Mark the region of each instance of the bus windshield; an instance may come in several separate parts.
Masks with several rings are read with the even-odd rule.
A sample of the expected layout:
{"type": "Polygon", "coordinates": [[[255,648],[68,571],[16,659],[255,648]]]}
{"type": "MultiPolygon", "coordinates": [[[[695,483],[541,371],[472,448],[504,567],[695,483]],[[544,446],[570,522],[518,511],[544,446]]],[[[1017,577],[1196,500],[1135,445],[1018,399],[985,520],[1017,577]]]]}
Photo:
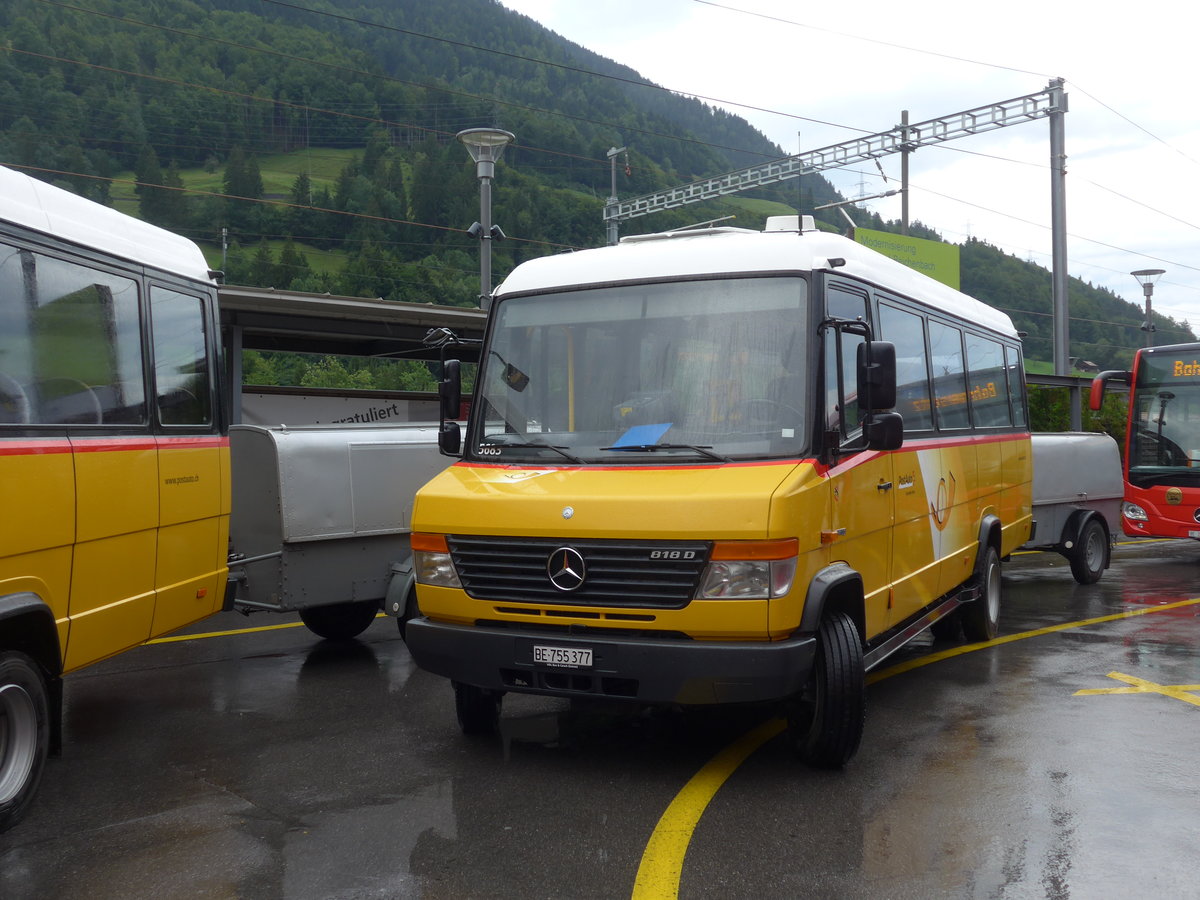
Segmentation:
{"type": "Polygon", "coordinates": [[[472,459],[545,464],[714,462],[720,460],[796,457],[807,447],[807,282],[798,276],[720,279],[618,286],[500,300],[494,310],[496,320],[480,368],[477,401],[465,455],[472,459]]]}
{"type": "Polygon", "coordinates": [[[1129,483],[1140,488],[1155,485],[1200,486],[1200,364],[1192,351],[1185,354],[1144,353],[1140,357],[1134,389],[1128,460],[1129,483]]]}

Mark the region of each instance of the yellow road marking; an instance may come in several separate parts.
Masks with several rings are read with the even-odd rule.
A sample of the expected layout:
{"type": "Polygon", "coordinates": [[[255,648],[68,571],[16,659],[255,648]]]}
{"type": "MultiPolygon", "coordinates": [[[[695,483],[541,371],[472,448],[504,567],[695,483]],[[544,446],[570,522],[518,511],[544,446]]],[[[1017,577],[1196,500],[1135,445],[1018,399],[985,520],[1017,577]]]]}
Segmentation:
{"type": "MultiPolygon", "coordinates": [[[[690,780],[667,808],[651,835],[638,870],[632,895],[633,900],[673,900],[677,898],[684,859],[692,836],[701,816],[719,789],[743,761],[769,740],[782,732],[787,724],[780,718],[774,718],[755,729],[719,753],[690,780]]],[[[1041,628],[984,642],[954,648],[907,661],[869,675],[866,683],[871,684],[946,659],[1034,637],[1200,604],[1199,597],[1191,599],[1041,628]]],[[[1186,702],[1196,702],[1198,698],[1189,697],[1186,702]]]]}
{"type": "Polygon", "coordinates": [[[1086,695],[1135,694],[1144,693],[1155,693],[1200,706],[1200,696],[1195,696],[1192,692],[1200,691],[1200,685],[1162,685],[1115,671],[1108,673],[1107,677],[1124,682],[1132,687],[1100,689],[1082,689],[1075,692],[1075,696],[1086,695]]]}
{"type": "Polygon", "coordinates": [[[775,718],[765,722],[723,750],[692,777],[672,802],[660,820],[649,841],[636,877],[633,898],[672,897],[677,896],[683,861],[696,823],[718,789],[749,755],[769,740],[782,732],[786,726],[782,719],[775,718]]]}

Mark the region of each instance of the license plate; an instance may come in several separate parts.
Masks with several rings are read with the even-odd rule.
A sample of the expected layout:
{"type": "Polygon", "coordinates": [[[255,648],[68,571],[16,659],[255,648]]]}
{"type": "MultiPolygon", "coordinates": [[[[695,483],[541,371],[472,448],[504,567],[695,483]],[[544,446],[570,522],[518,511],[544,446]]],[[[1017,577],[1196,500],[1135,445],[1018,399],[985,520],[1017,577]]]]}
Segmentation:
{"type": "Polygon", "coordinates": [[[533,646],[534,662],[552,666],[574,668],[590,668],[593,663],[593,652],[591,648],[560,647],[537,645],[533,646]]]}
{"type": "Polygon", "coordinates": [[[1200,539],[1200,531],[1196,530],[1188,530],[1188,537],[1194,539],[1200,539]]]}

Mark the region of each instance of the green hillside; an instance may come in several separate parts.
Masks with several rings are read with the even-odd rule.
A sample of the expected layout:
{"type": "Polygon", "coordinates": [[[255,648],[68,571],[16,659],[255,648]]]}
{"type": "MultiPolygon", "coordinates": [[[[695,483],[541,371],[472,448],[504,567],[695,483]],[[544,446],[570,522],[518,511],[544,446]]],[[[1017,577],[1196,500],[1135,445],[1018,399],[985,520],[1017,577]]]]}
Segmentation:
{"type": "MultiPolygon", "coordinates": [[[[502,127],[518,135],[498,168],[493,191],[494,218],[509,238],[493,247],[497,279],[526,258],[604,243],[603,205],[611,189],[610,147],[629,147],[616,169],[620,196],[634,196],[781,156],[783,151],[739,117],[648,84],[633,70],[572,44],[492,0],[305,0],[309,9],[271,0],[84,0],[68,5],[36,0],[9,0],[0,7],[5,52],[0,55],[0,160],[198,240],[231,283],[472,306],[478,294],[478,242],[465,231],[480,214],[474,166],[453,136],[464,127],[502,127]]],[[[1034,360],[1052,357],[1049,272],[973,239],[962,247],[963,288],[1014,316],[1034,360]]],[[[768,215],[794,213],[841,199],[823,177],[811,175],[781,185],[623,222],[622,234],[664,229],[730,216],[732,224],[757,229],[768,215]]],[[[1070,284],[1072,355],[1108,367],[1124,366],[1141,340],[1139,307],[1074,279],[1070,284]]],[[[1156,315],[1160,340],[1192,339],[1189,329],[1156,315]]],[[[896,225],[859,213],[863,227],[890,230],[896,225]]],[[[822,214],[827,228],[842,229],[841,217],[832,209],[822,214]]],[[[916,225],[917,236],[939,237],[916,225]]]]}

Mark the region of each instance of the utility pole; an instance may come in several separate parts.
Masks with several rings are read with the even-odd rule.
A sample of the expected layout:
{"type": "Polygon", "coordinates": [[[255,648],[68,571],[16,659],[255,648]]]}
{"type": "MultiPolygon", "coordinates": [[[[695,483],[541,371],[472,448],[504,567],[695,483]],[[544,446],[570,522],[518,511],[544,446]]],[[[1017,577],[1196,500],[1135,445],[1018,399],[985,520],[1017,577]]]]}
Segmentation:
{"type": "Polygon", "coordinates": [[[1063,79],[1057,78],[1049,83],[1050,105],[1049,118],[1050,132],[1052,271],[1055,375],[1069,375],[1069,329],[1065,183],[1065,114],[1067,110],[1067,100],[1063,88],[1063,79]]]}
{"type": "Polygon", "coordinates": [[[909,110],[903,110],[901,114],[901,194],[902,216],[902,235],[908,235],[909,231],[909,157],[915,148],[908,140],[909,110]]]}
{"type": "Polygon", "coordinates": [[[616,157],[627,150],[625,146],[619,148],[613,147],[607,152],[607,156],[610,161],[611,179],[611,192],[605,208],[605,218],[607,222],[607,245],[614,245],[618,243],[618,221],[616,217],[609,217],[609,208],[614,208],[618,203],[616,180],[616,157]]]}

